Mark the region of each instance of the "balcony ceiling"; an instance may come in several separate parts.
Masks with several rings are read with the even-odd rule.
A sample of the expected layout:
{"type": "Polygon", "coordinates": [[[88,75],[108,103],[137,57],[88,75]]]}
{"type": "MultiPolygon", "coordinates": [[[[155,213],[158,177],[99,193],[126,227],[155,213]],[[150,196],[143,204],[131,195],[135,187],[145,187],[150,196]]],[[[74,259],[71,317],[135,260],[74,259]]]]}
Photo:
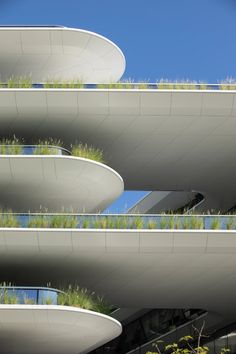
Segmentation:
{"type": "Polygon", "coordinates": [[[126,189],[141,190],[175,190],[198,191],[206,197],[204,209],[207,210],[212,208],[226,210],[235,204],[236,196],[235,182],[236,170],[235,154],[236,148],[236,93],[232,91],[152,91],[145,90],[139,91],[121,90],[63,90],[23,89],[13,90],[0,89],[0,116],[1,136],[14,135],[28,137],[29,142],[32,138],[54,136],[62,139],[68,146],[77,139],[91,144],[104,150],[106,159],[113,168],[121,174],[124,179],[126,189]]]}
{"type": "Polygon", "coordinates": [[[162,230],[157,231],[153,230],[88,230],[18,229],[0,229],[0,282],[6,280],[6,273],[11,281],[19,285],[44,285],[50,282],[54,288],[63,283],[81,285],[105,297],[110,303],[119,307],[130,308],[198,308],[207,310],[234,321],[236,313],[235,305],[236,289],[234,285],[236,281],[236,232],[232,231],[162,230]]]}
{"type": "Polygon", "coordinates": [[[11,77],[28,76],[32,77],[33,82],[42,82],[49,79],[79,79],[85,82],[107,82],[119,80],[125,69],[125,60],[122,52],[116,45],[104,37],[88,31],[62,27],[32,27],[0,27],[0,47],[5,49],[0,52],[1,81],[5,81],[11,77]]]}

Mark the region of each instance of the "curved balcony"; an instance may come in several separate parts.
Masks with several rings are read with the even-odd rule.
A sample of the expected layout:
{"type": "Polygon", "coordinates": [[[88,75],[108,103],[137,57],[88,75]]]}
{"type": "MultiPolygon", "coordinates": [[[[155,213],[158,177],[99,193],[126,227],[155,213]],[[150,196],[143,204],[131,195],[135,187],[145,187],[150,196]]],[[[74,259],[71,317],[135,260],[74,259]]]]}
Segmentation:
{"type": "Polygon", "coordinates": [[[120,323],[114,319],[104,314],[84,309],[86,306],[91,308],[95,299],[92,300],[93,292],[89,296],[87,292],[82,293],[78,288],[76,291],[69,290],[69,296],[65,293],[55,289],[50,288],[34,287],[0,286],[0,321],[1,329],[0,334],[1,346],[1,350],[10,354],[22,352],[27,353],[38,353],[42,354],[59,353],[84,353],[96,348],[118,336],[121,332],[122,328],[120,323]],[[78,289],[81,293],[81,297],[78,296],[78,300],[83,303],[83,308],[81,308],[81,303],[75,303],[73,297],[78,289]],[[91,299],[87,303],[82,299],[86,297],[91,299]],[[63,298],[69,299],[68,303],[63,303],[63,298]]]}
{"type": "Polygon", "coordinates": [[[5,48],[0,55],[0,60],[2,76],[2,81],[11,76],[31,75],[34,81],[43,81],[48,78],[73,79],[77,77],[83,78],[87,82],[101,82],[113,80],[119,80],[123,74],[125,69],[125,59],[123,53],[114,43],[102,36],[89,31],[71,28],[61,27],[20,26],[6,27],[1,26],[0,29],[0,45],[5,48]]]}
{"type": "MultiPolygon", "coordinates": [[[[232,282],[235,278],[236,260],[236,230],[202,229],[128,229],[45,228],[35,226],[31,228],[5,227],[0,228],[0,282],[6,280],[6,274],[13,283],[29,285],[43,285],[46,281],[50,281],[57,286],[62,283],[66,285],[78,283],[99,293],[103,294],[110,303],[120,307],[132,307],[141,308],[144,302],[149,308],[199,308],[225,315],[231,315],[234,319],[236,313],[232,311],[236,293],[236,289],[232,286],[232,282]]],[[[0,321],[3,316],[0,312],[0,321]]]]}
{"type": "Polygon", "coordinates": [[[101,212],[119,196],[123,192],[124,184],[120,175],[111,168],[102,163],[85,158],[70,156],[68,151],[61,148],[46,146],[46,156],[43,146],[18,147],[13,145],[8,148],[12,151],[7,151],[8,155],[4,154],[0,155],[0,207],[5,209],[9,208],[17,212],[22,211],[26,212],[29,210],[38,211],[43,207],[52,212],[61,212],[61,210],[73,210],[76,212],[101,212]]]}
{"type": "Polygon", "coordinates": [[[72,89],[30,88],[7,89],[1,88],[0,93],[0,112],[1,136],[24,135],[34,139],[52,136],[59,136],[68,146],[79,137],[83,141],[92,142],[103,150],[111,163],[113,168],[121,173],[126,183],[126,190],[140,190],[167,191],[196,191],[203,194],[205,199],[199,210],[203,211],[212,210],[228,210],[235,204],[236,196],[233,173],[225,174],[221,171],[227,171],[234,160],[236,123],[235,117],[236,107],[235,90],[177,90],[168,89],[164,90],[80,89],[76,90],[72,89]],[[219,188],[220,184],[228,188],[219,188]]]}

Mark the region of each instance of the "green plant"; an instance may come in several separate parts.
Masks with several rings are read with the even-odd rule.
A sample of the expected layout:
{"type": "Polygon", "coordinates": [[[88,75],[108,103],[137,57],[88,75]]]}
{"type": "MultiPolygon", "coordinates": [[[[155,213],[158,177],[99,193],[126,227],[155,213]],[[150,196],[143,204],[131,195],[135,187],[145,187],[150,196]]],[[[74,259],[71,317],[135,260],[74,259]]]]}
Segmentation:
{"type": "Polygon", "coordinates": [[[103,155],[103,151],[97,148],[92,147],[94,146],[89,146],[88,144],[77,143],[79,144],[72,145],[71,148],[71,152],[73,156],[75,156],[89,159],[94,160],[101,163],[105,163],[105,161],[103,155]]]}
{"type": "Polygon", "coordinates": [[[132,218],[130,224],[130,228],[133,229],[142,229],[144,225],[143,219],[141,217],[137,216],[137,217],[132,218]]]}
{"type": "Polygon", "coordinates": [[[107,314],[111,313],[113,307],[106,302],[103,297],[99,296],[97,296],[94,292],[90,292],[85,288],[79,288],[78,286],[74,286],[74,287],[70,285],[69,288],[58,294],[58,305],[67,306],[73,306],[102,313],[107,314]]]}
{"type": "Polygon", "coordinates": [[[94,303],[92,297],[88,291],[87,289],[81,289],[78,287],[72,288],[74,287],[69,287],[69,289],[64,292],[59,294],[58,297],[58,303],[59,305],[70,306],[80,307],[81,308],[91,310],[93,309],[94,303]]]}
{"type": "Polygon", "coordinates": [[[74,89],[83,88],[84,86],[84,84],[82,80],[80,79],[69,80],[55,79],[48,79],[43,83],[43,87],[46,88],[53,88],[70,89],[74,89]]]}
{"type": "Polygon", "coordinates": [[[29,305],[34,305],[35,303],[36,302],[32,299],[25,297],[24,300],[24,304],[29,305]]]}
{"type": "Polygon", "coordinates": [[[27,76],[13,77],[13,76],[9,78],[7,82],[7,87],[10,88],[32,88],[32,80],[30,76],[29,77],[27,76]]]}
{"type": "Polygon", "coordinates": [[[62,142],[58,139],[48,138],[44,140],[39,140],[37,144],[35,145],[37,145],[33,151],[33,154],[36,155],[56,155],[59,153],[57,148],[55,147],[60,147],[62,146],[62,142]]]}
{"type": "Polygon", "coordinates": [[[168,224],[167,228],[170,229],[174,229],[175,227],[175,217],[174,216],[170,216],[168,219],[168,224]]]}
{"type": "Polygon", "coordinates": [[[119,229],[127,229],[128,227],[128,217],[126,216],[119,216],[115,218],[114,224],[114,228],[119,229]]]}
{"type": "Polygon", "coordinates": [[[190,218],[190,228],[193,229],[203,229],[204,227],[204,222],[203,218],[196,216],[192,215],[190,218]]]}
{"type": "Polygon", "coordinates": [[[20,224],[17,218],[12,212],[13,211],[7,211],[9,212],[2,214],[4,213],[0,212],[0,227],[6,227],[10,228],[11,227],[15,228],[20,227],[20,224]]]}
{"type": "Polygon", "coordinates": [[[18,304],[19,302],[18,298],[15,293],[11,291],[10,294],[7,289],[2,289],[0,299],[0,303],[3,304],[18,304]]]}
{"type": "Polygon", "coordinates": [[[23,152],[23,148],[22,143],[23,145],[23,140],[15,137],[14,135],[12,139],[4,139],[0,141],[0,154],[3,155],[15,155],[22,154],[23,152]]]}
{"type": "MultiPolygon", "coordinates": [[[[209,349],[209,347],[205,346],[201,346],[200,343],[202,336],[202,332],[204,325],[204,323],[200,330],[194,327],[195,331],[197,331],[197,338],[195,338],[189,335],[187,335],[181,338],[177,341],[164,346],[164,350],[162,351],[160,348],[160,343],[165,343],[162,341],[158,341],[154,342],[152,346],[157,350],[154,352],[147,351],[146,354],[160,354],[164,351],[169,353],[172,354],[204,354],[208,353],[209,349]],[[194,339],[195,340],[197,341],[197,345],[195,347],[193,343],[194,339]]],[[[229,349],[224,348],[227,350],[229,349]]]]}
{"type": "Polygon", "coordinates": [[[45,305],[52,305],[53,303],[53,302],[52,298],[48,296],[48,297],[42,299],[42,303],[45,305]]]}
{"type": "Polygon", "coordinates": [[[38,216],[34,216],[30,217],[27,226],[29,228],[48,228],[50,226],[49,221],[49,220],[48,216],[42,215],[36,215],[38,216]]]}
{"type": "MultiPolygon", "coordinates": [[[[63,291],[58,292],[57,299],[57,304],[64,306],[73,306],[106,314],[110,314],[113,309],[113,306],[109,305],[104,299],[103,297],[97,295],[93,292],[89,291],[85,288],[80,288],[77,286],[70,286],[63,291]]],[[[25,292],[23,299],[21,294],[17,293],[12,285],[4,282],[1,286],[0,293],[0,304],[24,304],[29,305],[36,304],[36,297],[35,299],[27,297],[27,295],[25,292]],[[6,287],[12,287],[10,290],[6,287]]],[[[49,296],[45,296],[42,300],[42,304],[47,305],[53,305],[53,298],[49,296]]],[[[46,285],[49,286],[49,284],[46,285]]]]}
{"type": "Polygon", "coordinates": [[[181,227],[181,222],[179,218],[177,217],[176,216],[175,221],[174,228],[176,229],[180,229],[181,227]]]}
{"type": "Polygon", "coordinates": [[[115,221],[113,217],[106,216],[108,217],[106,217],[106,221],[107,227],[105,228],[110,229],[114,229],[115,227],[115,221]]]}
{"type": "Polygon", "coordinates": [[[113,306],[110,305],[105,301],[103,297],[97,296],[94,301],[93,311],[109,315],[112,311],[113,310],[113,306]]]}
{"type": "Polygon", "coordinates": [[[82,228],[86,229],[90,227],[90,224],[88,219],[83,219],[82,222],[82,228]]]}
{"type": "Polygon", "coordinates": [[[211,229],[218,230],[216,229],[220,229],[221,224],[219,219],[217,218],[213,218],[211,222],[211,229]]]}
{"type": "Polygon", "coordinates": [[[164,217],[161,217],[160,222],[160,229],[166,229],[167,227],[167,221],[166,217],[162,216],[164,217]]]}
{"type": "Polygon", "coordinates": [[[50,227],[53,228],[77,228],[78,224],[78,219],[76,216],[70,215],[53,215],[50,220],[50,227]]]}
{"type": "Polygon", "coordinates": [[[230,218],[228,218],[226,222],[226,229],[229,230],[234,229],[234,221],[232,217],[230,218]]]}
{"type": "Polygon", "coordinates": [[[203,82],[200,82],[199,85],[199,89],[202,90],[206,90],[207,88],[207,84],[203,82]]]}
{"type": "Polygon", "coordinates": [[[156,229],[157,228],[157,224],[154,220],[150,219],[152,220],[148,220],[147,224],[147,228],[150,229],[156,229]]]}
{"type": "Polygon", "coordinates": [[[144,82],[141,81],[139,82],[138,82],[135,88],[142,90],[145,90],[149,88],[149,82],[147,81],[142,81],[144,82]]]}
{"type": "Polygon", "coordinates": [[[183,229],[190,229],[191,228],[190,225],[190,218],[189,217],[185,217],[183,220],[182,225],[183,229]]]}

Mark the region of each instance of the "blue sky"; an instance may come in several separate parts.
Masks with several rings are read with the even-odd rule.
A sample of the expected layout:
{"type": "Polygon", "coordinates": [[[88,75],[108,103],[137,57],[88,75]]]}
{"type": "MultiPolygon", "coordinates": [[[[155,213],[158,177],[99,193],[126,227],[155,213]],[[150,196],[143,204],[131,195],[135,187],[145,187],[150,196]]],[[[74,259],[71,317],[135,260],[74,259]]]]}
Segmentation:
{"type": "MultiPolygon", "coordinates": [[[[153,83],[162,78],[173,80],[191,79],[215,83],[227,77],[236,78],[236,47],[235,34],[236,12],[236,0],[117,0],[42,0],[38,1],[26,0],[0,0],[0,24],[42,24],[56,24],[90,30],[106,36],[117,44],[125,54],[127,65],[124,77],[136,80],[148,80],[153,83]]],[[[110,211],[122,210],[136,199],[135,194],[129,193],[118,201],[110,211]]],[[[138,198],[144,194],[139,193],[138,198]]]]}
{"type": "Polygon", "coordinates": [[[228,76],[236,76],[235,24],[236,20],[236,0],[121,0],[117,1],[113,0],[42,0],[38,1],[26,0],[0,0],[0,24],[58,24],[86,29],[97,32],[111,39],[121,47],[127,59],[127,68],[125,76],[136,80],[147,79],[154,82],[159,78],[180,79],[193,79],[214,82],[228,76]]]}

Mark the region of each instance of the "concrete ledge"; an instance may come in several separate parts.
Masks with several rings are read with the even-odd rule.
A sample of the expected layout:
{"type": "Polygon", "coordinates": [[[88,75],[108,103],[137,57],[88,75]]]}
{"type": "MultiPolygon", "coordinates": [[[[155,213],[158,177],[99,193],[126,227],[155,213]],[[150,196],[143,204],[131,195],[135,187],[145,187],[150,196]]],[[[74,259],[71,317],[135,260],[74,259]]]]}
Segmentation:
{"type": "Polygon", "coordinates": [[[56,354],[64,354],[87,353],[105,343],[120,335],[122,329],[119,322],[108,316],[90,311],[72,307],[45,305],[0,305],[0,329],[1,351],[7,354],[56,354]]]}

